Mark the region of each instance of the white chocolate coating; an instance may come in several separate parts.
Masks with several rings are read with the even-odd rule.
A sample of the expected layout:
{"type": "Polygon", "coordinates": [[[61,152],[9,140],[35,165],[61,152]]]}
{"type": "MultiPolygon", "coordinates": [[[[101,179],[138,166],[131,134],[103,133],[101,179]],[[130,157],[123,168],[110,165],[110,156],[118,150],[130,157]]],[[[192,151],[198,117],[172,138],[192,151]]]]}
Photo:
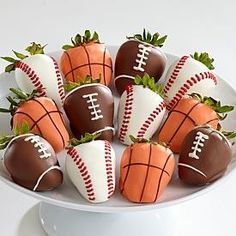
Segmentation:
{"type": "Polygon", "coordinates": [[[209,70],[205,65],[189,56],[183,56],[182,58],[173,63],[167,72],[166,77],[164,88],[164,92],[168,99],[166,99],[169,103],[168,109],[171,109],[181,97],[185,95],[185,94],[198,93],[203,96],[209,96],[214,89],[217,82],[217,78],[209,70]]]}
{"type": "Polygon", "coordinates": [[[63,106],[62,105],[62,101],[65,96],[63,85],[63,81],[61,75],[54,59],[49,56],[42,54],[37,54],[26,58],[22,60],[18,66],[15,71],[15,75],[16,81],[20,89],[25,92],[30,93],[41,85],[45,90],[46,96],[54,100],[59,107],[63,106]]]}
{"type": "Polygon", "coordinates": [[[67,155],[65,164],[66,170],[72,182],[78,190],[83,197],[89,201],[94,203],[98,203],[106,201],[110,198],[114,191],[115,187],[115,154],[113,149],[107,141],[100,140],[96,140],[91,142],[82,144],[74,147],[75,153],[74,151],[75,157],[77,154],[77,160],[73,159],[73,153],[67,155]],[[107,145],[111,147],[107,149],[107,145]]]}
{"type": "Polygon", "coordinates": [[[120,100],[118,112],[118,136],[121,142],[128,145],[132,143],[128,135],[132,135],[135,137],[150,139],[159,127],[164,116],[166,110],[164,100],[158,95],[149,89],[139,85],[131,86],[133,90],[128,94],[126,90],[122,95],[120,100]],[[130,114],[126,115],[128,111],[130,114]]]}

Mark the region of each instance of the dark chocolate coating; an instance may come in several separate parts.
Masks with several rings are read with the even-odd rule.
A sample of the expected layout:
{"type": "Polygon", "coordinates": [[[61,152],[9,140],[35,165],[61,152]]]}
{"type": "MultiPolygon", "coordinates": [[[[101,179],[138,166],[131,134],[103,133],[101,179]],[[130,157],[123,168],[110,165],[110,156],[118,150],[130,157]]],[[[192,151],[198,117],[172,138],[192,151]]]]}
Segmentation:
{"type": "MultiPolygon", "coordinates": [[[[71,93],[67,96],[64,102],[64,109],[68,118],[70,122],[70,126],[75,137],[79,138],[86,133],[93,133],[106,127],[113,127],[114,107],[114,100],[110,90],[106,86],[99,84],[95,84],[90,86],[82,86],[76,89],[71,93]],[[87,102],[90,100],[82,97],[91,94],[96,93],[99,94],[93,97],[93,98],[98,100],[93,103],[100,106],[96,109],[102,111],[97,114],[104,117],[96,120],[91,119],[96,116],[90,113],[94,110],[88,108],[92,104],[87,102]]],[[[102,132],[98,139],[112,141],[113,135],[113,130],[108,130],[102,132]]]]}
{"type": "Polygon", "coordinates": [[[184,182],[188,184],[201,186],[214,181],[223,176],[232,157],[231,147],[224,136],[220,134],[215,130],[209,127],[202,126],[195,129],[188,133],[184,140],[180,154],[179,163],[183,163],[191,166],[195,168],[204,173],[206,177],[189,168],[184,167],[180,165],[178,167],[179,178],[184,182]],[[203,143],[203,147],[199,146],[202,152],[197,152],[199,159],[196,159],[189,156],[189,153],[193,152],[192,148],[194,144],[193,143],[197,134],[199,131],[204,134],[208,135],[210,139],[206,139],[203,143]]]}
{"type": "MultiPolygon", "coordinates": [[[[43,172],[44,172],[52,166],[59,165],[54,151],[50,144],[44,139],[39,136],[40,140],[47,149],[47,153],[51,153],[51,156],[47,158],[40,158],[41,153],[38,151],[40,147],[34,147],[35,144],[30,141],[25,141],[25,138],[30,137],[28,136],[22,135],[13,140],[8,147],[4,155],[4,163],[6,168],[10,174],[14,182],[18,184],[31,190],[33,190],[34,186],[36,185],[37,181],[43,172]]],[[[55,188],[61,184],[63,180],[63,176],[62,171],[57,169],[53,169],[46,173],[40,182],[40,183],[35,191],[43,191],[50,190],[55,188]]]]}
{"type": "MultiPolygon", "coordinates": [[[[132,67],[137,65],[136,59],[139,52],[139,47],[138,49],[139,44],[146,45],[140,41],[130,40],[121,45],[117,53],[115,63],[115,78],[120,75],[126,75],[133,76],[140,75],[142,78],[145,72],[155,79],[156,83],[159,80],[163,73],[166,65],[166,58],[164,54],[158,49],[153,46],[148,46],[151,50],[148,56],[148,60],[145,60],[146,65],[143,65],[144,72],[136,70],[132,67]]],[[[128,78],[122,77],[115,80],[115,85],[119,94],[122,94],[128,85],[134,84],[134,80],[128,78]]]]}

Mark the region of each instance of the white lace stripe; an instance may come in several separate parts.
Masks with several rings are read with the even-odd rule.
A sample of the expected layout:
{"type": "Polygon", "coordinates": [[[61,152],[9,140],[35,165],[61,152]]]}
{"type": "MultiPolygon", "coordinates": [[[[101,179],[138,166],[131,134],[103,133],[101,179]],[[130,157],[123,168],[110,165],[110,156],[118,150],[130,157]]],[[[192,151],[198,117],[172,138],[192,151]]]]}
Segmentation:
{"type": "Polygon", "coordinates": [[[108,126],[102,129],[100,129],[92,133],[94,135],[108,130],[112,130],[114,135],[115,135],[115,129],[112,127],[108,126]]]}
{"type": "Polygon", "coordinates": [[[37,191],[36,190],[38,187],[41,181],[46,174],[52,170],[56,169],[61,171],[61,168],[58,166],[52,166],[49,168],[41,174],[37,181],[36,185],[34,186],[33,191],[37,191]]]}
{"type": "Polygon", "coordinates": [[[178,166],[182,166],[193,170],[198,173],[202,175],[206,178],[208,177],[203,173],[203,172],[196,168],[187,164],[183,163],[178,163],[178,166]]]}

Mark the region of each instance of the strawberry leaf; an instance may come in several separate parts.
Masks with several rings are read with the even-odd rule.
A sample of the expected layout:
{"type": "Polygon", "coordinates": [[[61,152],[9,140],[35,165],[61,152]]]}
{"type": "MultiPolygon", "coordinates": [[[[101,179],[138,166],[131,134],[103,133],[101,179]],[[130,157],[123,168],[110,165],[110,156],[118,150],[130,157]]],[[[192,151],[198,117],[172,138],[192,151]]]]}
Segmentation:
{"type": "Polygon", "coordinates": [[[43,54],[44,54],[44,48],[48,45],[41,46],[41,44],[38,44],[34,42],[33,42],[25,49],[28,53],[29,52],[30,55],[43,54]]]}
{"type": "Polygon", "coordinates": [[[100,135],[100,133],[96,134],[85,133],[85,135],[80,137],[82,138],[79,140],[75,138],[73,138],[69,141],[69,145],[74,147],[79,145],[82,144],[87,143],[93,141],[99,137],[100,135]]]}
{"type": "Polygon", "coordinates": [[[10,72],[15,70],[15,64],[11,64],[7,66],[6,65],[5,72],[10,73],[10,72]]]}
{"type": "Polygon", "coordinates": [[[9,143],[15,136],[16,135],[9,135],[7,136],[1,136],[0,139],[0,150],[2,150],[6,148],[9,143]]]}
{"type": "Polygon", "coordinates": [[[72,46],[70,45],[65,45],[61,48],[64,50],[68,50],[75,47],[72,46]]]}
{"type": "Polygon", "coordinates": [[[2,57],[0,58],[6,61],[11,63],[15,63],[16,61],[17,60],[11,57],[2,57]]]}
{"type": "Polygon", "coordinates": [[[22,130],[22,134],[26,134],[29,133],[30,129],[28,123],[25,121],[23,121],[21,129],[22,130]]]}
{"type": "Polygon", "coordinates": [[[27,56],[13,50],[12,50],[16,57],[22,60],[26,58],[27,56]]]}
{"type": "Polygon", "coordinates": [[[164,44],[167,38],[167,35],[166,35],[162,37],[159,36],[161,35],[157,32],[152,35],[148,30],[147,32],[144,28],[142,36],[141,34],[136,34],[133,36],[129,36],[125,37],[128,39],[132,39],[140,41],[146,43],[150,44],[156,47],[162,47],[164,44]]]}
{"type": "Polygon", "coordinates": [[[192,58],[200,62],[206,66],[206,68],[207,66],[209,70],[213,70],[214,68],[213,64],[214,60],[213,58],[210,58],[209,54],[206,52],[200,53],[196,52],[192,55],[190,55],[192,58]]]}

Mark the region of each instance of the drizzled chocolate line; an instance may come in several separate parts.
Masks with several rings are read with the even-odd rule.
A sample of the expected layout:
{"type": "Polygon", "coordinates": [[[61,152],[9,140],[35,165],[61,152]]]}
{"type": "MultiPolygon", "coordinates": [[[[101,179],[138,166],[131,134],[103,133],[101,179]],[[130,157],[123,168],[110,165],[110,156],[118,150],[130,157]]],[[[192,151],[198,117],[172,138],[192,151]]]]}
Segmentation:
{"type": "MultiPolygon", "coordinates": [[[[88,63],[84,64],[83,64],[76,67],[70,71],[65,74],[65,77],[69,76],[68,75],[76,70],[85,66],[89,66],[89,65],[88,63]]],[[[95,62],[94,62],[90,63],[90,65],[93,65],[91,66],[95,65],[98,65],[110,68],[112,72],[112,67],[109,65],[101,63],[95,62]]]]}
{"type": "Polygon", "coordinates": [[[82,48],[83,47],[87,56],[88,62],[89,66],[88,64],[89,68],[89,69],[91,77],[92,77],[92,70],[91,66],[90,57],[88,52],[85,46],[83,44],[82,48]]]}
{"type": "Polygon", "coordinates": [[[143,197],[144,191],[146,186],[147,180],[149,173],[151,160],[152,148],[152,144],[149,144],[149,154],[147,167],[146,174],[142,190],[141,194],[140,199],[139,201],[141,202],[143,197]]]}
{"type": "Polygon", "coordinates": [[[105,62],[106,50],[106,46],[103,54],[103,74],[104,84],[107,85],[106,80],[105,68],[104,64],[105,66],[105,62]]]}
{"type": "MultiPolygon", "coordinates": [[[[47,110],[45,106],[40,102],[38,100],[32,99],[34,101],[38,103],[45,111],[48,115],[49,118],[59,134],[62,140],[63,146],[64,148],[65,144],[65,141],[63,136],[58,128],[56,124],[52,118],[50,114],[47,110]]],[[[59,111],[57,105],[56,107],[57,109],[60,117],[63,122],[62,116],[61,118],[61,113],[59,111]]],[[[54,105],[56,105],[55,102],[54,105]]]]}
{"type": "MultiPolygon", "coordinates": [[[[65,51],[64,53],[67,55],[71,69],[71,71],[69,73],[72,73],[73,81],[74,82],[76,82],[74,72],[74,70],[72,66],[72,62],[69,54],[65,51]]],[[[68,73],[65,75],[65,77],[66,77],[68,73]]]]}
{"type": "Polygon", "coordinates": [[[174,153],[170,153],[163,167],[159,180],[156,194],[155,198],[153,202],[156,202],[160,189],[161,182],[164,172],[165,169],[168,162],[170,158],[173,154],[174,153]]]}
{"type": "Polygon", "coordinates": [[[30,127],[30,130],[32,130],[35,125],[38,130],[40,134],[40,136],[42,136],[42,132],[38,124],[33,118],[33,117],[28,114],[24,112],[20,112],[18,111],[16,112],[15,112],[14,116],[11,118],[13,119],[16,114],[21,114],[27,116],[33,123],[32,127],[30,127]]]}
{"type": "MultiPolygon", "coordinates": [[[[126,168],[130,165],[131,166],[140,165],[145,166],[149,166],[147,165],[149,164],[143,163],[132,163],[130,164],[128,164],[123,167],[124,168],[126,168]]],[[[150,167],[157,169],[162,170],[169,176],[171,175],[165,170],[164,170],[160,167],[150,164],[149,165],[150,167]]]]}
{"type": "Polygon", "coordinates": [[[121,189],[121,193],[123,193],[125,186],[127,180],[131,165],[130,166],[131,162],[133,149],[133,145],[131,145],[130,148],[129,157],[128,170],[127,170],[125,178],[123,184],[123,188],[121,189]]]}

